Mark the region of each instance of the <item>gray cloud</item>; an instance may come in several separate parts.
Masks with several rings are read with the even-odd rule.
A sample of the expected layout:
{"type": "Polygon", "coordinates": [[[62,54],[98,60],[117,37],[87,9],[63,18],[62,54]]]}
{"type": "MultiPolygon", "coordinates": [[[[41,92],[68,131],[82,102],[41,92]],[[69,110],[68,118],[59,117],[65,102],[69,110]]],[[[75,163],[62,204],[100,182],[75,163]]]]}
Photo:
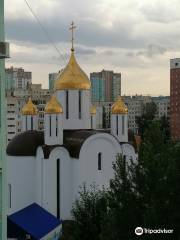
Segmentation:
{"type": "MultiPolygon", "coordinates": [[[[132,35],[130,29],[132,26],[127,27],[123,25],[119,22],[117,22],[110,28],[106,28],[102,26],[98,23],[90,20],[82,20],[79,24],[76,33],[75,39],[78,44],[82,44],[88,46],[99,47],[104,46],[109,47],[107,46],[122,48],[137,48],[145,44],[144,39],[139,38],[132,35]]],[[[28,43],[45,44],[49,42],[48,38],[44,34],[44,32],[40,28],[36,22],[30,19],[7,19],[6,25],[7,33],[7,38],[11,41],[23,41],[28,43]]],[[[70,39],[70,35],[67,29],[68,23],[60,19],[52,19],[51,17],[50,21],[43,23],[53,41],[56,43],[61,42],[66,42],[70,39]],[[55,21],[58,24],[54,24],[55,21]]]]}
{"type": "Polygon", "coordinates": [[[163,55],[167,50],[168,49],[162,46],[151,44],[149,45],[148,45],[146,50],[140,51],[139,50],[136,54],[136,56],[144,56],[150,58],[151,58],[157,55],[163,55]]]}
{"type": "Polygon", "coordinates": [[[169,23],[177,21],[179,21],[180,19],[179,10],[180,12],[180,4],[178,0],[173,0],[169,1],[165,0],[156,0],[154,1],[150,1],[146,2],[139,7],[140,12],[144,15],[145,15],[148,20],[151,21],[163,23],[169,23]]]}

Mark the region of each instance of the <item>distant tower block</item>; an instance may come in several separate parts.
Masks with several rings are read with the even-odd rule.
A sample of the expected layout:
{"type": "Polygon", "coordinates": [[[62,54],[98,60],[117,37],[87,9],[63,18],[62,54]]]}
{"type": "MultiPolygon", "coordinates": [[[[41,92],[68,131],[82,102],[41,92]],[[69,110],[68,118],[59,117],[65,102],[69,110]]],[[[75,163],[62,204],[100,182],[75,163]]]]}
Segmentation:
{"type": "Polygon", "coordinates": [[[111,114],[111,133],[116,137],[117,137],[120,142],[128,142],[128,109],[124,103],[121,97],[118,97],[117,101],[112,105],[111,114]]]}
{"type": "Polygon", "coordinates": [[[174,140],[180,140],[180,58],[175,58],[177,59],[171,59],[170,62],[170,122],[171,138],[174,140]]]}
{"type": "Polygon", "coordinates": [[[27,104],[26,103],[22,109],[22,127],[23,131],[32,130],[37,130],[38,128],[38,112],[37,108],[33,103],[30,97],[29,100],[27,104]]]}

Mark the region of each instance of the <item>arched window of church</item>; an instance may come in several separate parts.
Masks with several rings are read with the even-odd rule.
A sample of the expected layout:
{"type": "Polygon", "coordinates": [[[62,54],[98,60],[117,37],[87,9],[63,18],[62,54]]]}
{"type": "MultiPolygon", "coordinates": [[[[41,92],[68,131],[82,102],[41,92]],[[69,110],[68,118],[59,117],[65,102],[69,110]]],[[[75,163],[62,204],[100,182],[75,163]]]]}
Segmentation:
{"type": "Polygon", "coordinates": [[[58,117],[56,113],[56,136],[58,136],[58,117]]]}
{"type": "Polygon", "coordinates": [[[69,119],[69,93],[67,89],[66,94],[66,119],[69,119]]]}
{"type": "Polygon", "coordinates": [[[8,184],[8,196],[9,208],[11,208],[11,184],[8,184]]]}
{"type": "Polygon", "coordinates": [[[116,117],[116,133],[118,136],[119,132],[118,127],[119,129],[118,122],[118,114],[116,117]]]}
{"type": "Polygon", "coordinates": [[[31,130],[33,130],[33,116],[31,116],[31,130]]]}
{"type": "Polygon", "coordinates": [[[100,151],[98,154],[98,170],[102,170],[102,153],[100,151]]]}
{"type": "Polygon", "coordinates": [[[125,126],[124,127],[125,123],[124,114],[122,117],[122,134],[124,134],[124,130],[125,126]]]}
{"type": "Polygon", "coordinates": [[[52,122],[51,115],[49,115],[49,135],[51,138],[52,132],[52,125],[51,127],[52,122]]]}
{"type": "Polygon", "coordinates": [[[60,159],[57,159],[57,218],[60,218],[60,159]]]}
{"type": "Polygon", "coordinates": [[[78,96],[79,94],[78,98],[79,96],[79,119],[83,118],[82,117],[82,92],[79,90],[78,96]]]}
{"type": "Polygon", "coordinates": [[[25,118],[25,125],[26,131],[28,127],[27,126],[27,115],[25,118]]]}

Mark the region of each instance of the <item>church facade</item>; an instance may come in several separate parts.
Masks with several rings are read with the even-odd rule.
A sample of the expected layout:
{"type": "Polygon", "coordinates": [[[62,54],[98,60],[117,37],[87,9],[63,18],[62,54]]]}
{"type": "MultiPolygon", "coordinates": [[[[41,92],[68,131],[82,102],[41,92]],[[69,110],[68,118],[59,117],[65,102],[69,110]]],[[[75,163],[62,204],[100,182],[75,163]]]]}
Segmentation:
{"type": "Polygon", "coordinates": [[[22,108],[23,132],[13,138],[7,147],[8,191],[8,214],[11,215],[32,204],[36,203],[43,208],[58,218],[64,220],[71,219],[71,211],[73,203],[78,197],[79,187],[84,183],[88,186],[94,183],[101,188],[108,187],[110,179],[113,177],[112,163],[115,161],[118,154],[122,154],[128,162],[137,160],[137,155],[134,148],[128,141],[128,110],[120,96],[112,107],[111,116],[111,130],[99,130],[95,129],[96,115],[96,108],[91,105],[90,94],[91,84],[87,76],[78,64],[75,57],[74,48],[72,48],[69,62],[61,74],[60,73],[55,83],[54,90],[54,94],[46,105],[45,112],[45,127],[44,132],[37,131],[37,109],[30,99],[26,105],[22,108]]]}

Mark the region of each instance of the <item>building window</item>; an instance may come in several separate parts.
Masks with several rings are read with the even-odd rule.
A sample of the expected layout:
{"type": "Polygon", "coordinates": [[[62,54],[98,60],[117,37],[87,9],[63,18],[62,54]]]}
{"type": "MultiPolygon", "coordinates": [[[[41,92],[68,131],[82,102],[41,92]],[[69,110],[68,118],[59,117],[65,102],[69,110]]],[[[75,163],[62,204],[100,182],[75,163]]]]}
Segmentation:
{"type": "Polygon", "coordinates": [[[118,114],[116,117],[116,132],[117,136],[119,134],[118,127],[119,129],[118,122],[118,114]]]}
{"type": "Polygon", "coordinates": [[[98,153],[98,170],[102,170],[102,153],[98,153]]]}
{"type": "Polygon", "coordinates": [[[125,128],[124,124],[125,126],[124,121],[125,123],[124,115],[122,117],[122,134],[124,134],[124,126],[125,128]]]}
{"type": "Polygon", "coordinates": [[[25,125],[26,131],[27,129],[27,115],[25,118],[26,122],[25,125]]]}
{"type": "Polygon", "coordinates": [[[57,159],[57,218],[60,218],[60,159],[57,159]]]}
{"type": "Polygon", "coordinates": [[[83,92],[79,91],[79,119],[83,118],[82,117],[82,93],[83,92]]]}
{"type": "Polygon", "coordinates": [[[11,184],[8,184],[8,198],[9,204],[9,208],[11,208],[11,184]]]}
{"type": "Polygon", "coordinates": [[[52,130],[51,121],[52,123],[51,115],[49,117],[49,134],[50,138],[52,134],[52,130]]]}
{"type": "Polygon", "coordinates": [[[93,127],[93,116],[91,114],[91,130],[93,127]]]}
{"type": "Polygon", "coordinates": [[[33,130],[33,116],[31,116],[31,130],[33,130]]]}
{"type": "Polygon", "coordinates": [[[58,116],[56,114],[56,138],[58,135],[58,116]]]}
{"type": "Polygon", "coordinates": [[[66,119],[69,119],[69,93],[70,92],[66,91],[66,119]]]}

